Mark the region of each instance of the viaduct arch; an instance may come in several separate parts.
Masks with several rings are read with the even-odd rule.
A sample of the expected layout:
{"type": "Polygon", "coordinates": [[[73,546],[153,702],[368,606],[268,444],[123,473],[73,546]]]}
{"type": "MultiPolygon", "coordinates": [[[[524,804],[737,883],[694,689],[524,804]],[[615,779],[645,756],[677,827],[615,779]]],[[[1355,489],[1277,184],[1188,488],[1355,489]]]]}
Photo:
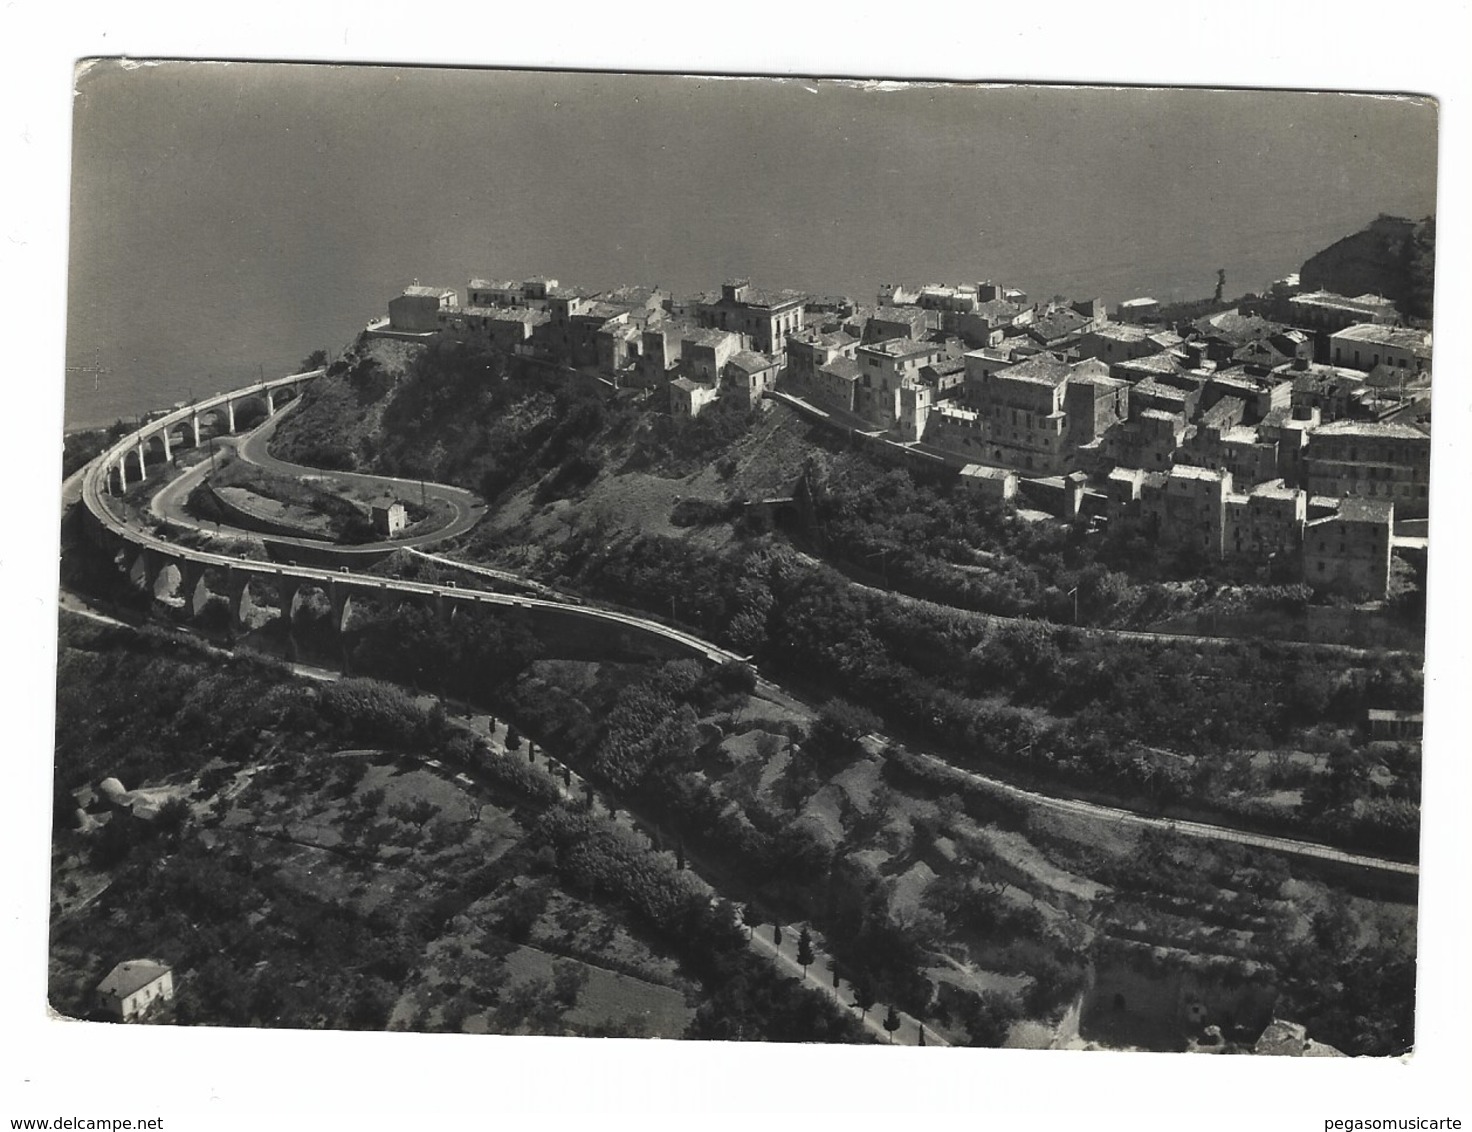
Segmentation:
{"type": "Polygon", "coordinates": [[[214,594],[226,598],[231,632],[239,630],[252,605],[251,584],[276,590],[279,616],[290,617],[304,588],[318,588],[328,597],[333,631],[341,634],[355,598],[377,596],[427,603],[448,619],[457,607],[488,607],[505,615],[525,619],[554,655],[585,658],[630,657],[674,658],[692,656],[714,663],[745,660],[742,656],[683,631],[628,614],[546,599],[367,575],[343,566],[258,561],[175,544],[128,522],[112,498],[148,475],[147,450],[151,444],[168,460],[172,458],[171,430],[184,429],[186,443],[201,439],[201,420],[211,412],[221,413],[229,431],[235,431],[237,407],[254,397],[263,399],[269,416],[325,370],[318,369],[262,382],[209,397],[148,420],[96,458],[83,475],[81,497],[90,539],[113,554],[114,560],[155,600],[163,593],[177,594],[187,616],[198,616],[214,594]]]}

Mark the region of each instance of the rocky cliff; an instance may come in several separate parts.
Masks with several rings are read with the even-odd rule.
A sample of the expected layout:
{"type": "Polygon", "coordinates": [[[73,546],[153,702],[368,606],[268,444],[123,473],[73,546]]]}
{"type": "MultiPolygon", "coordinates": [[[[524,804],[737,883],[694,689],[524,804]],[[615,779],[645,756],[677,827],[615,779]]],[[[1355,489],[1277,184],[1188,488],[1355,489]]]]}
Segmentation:
{"type": "Polygon", "coordinates": [[[1406,318],[1430,320],[1435,249],[1435,217],[1428,217],[1419,222],[1383,214],[1362,230],[1337,242],[1307,259],[1300,271],[1302,285],[1308,290],[1322,289],[1349,296],[1370,292],[1393,298],[1406,318]]]}

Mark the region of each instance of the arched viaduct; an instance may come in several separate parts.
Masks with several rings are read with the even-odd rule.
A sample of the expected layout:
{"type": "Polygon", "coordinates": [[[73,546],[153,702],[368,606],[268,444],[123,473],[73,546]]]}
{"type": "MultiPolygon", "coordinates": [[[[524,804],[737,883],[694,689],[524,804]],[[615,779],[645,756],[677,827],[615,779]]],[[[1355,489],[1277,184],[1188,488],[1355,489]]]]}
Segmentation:
{"type": "Polygon", "coordinates": [[[83,475],[81,498],[91,540],[110,553],[152,597],[157,597],[161,579],[170,574],[188,617],[202,612],[211,593],[222,594],[228,602],[230,630],[237,631],[249,610],[251,583],[268,582],[277,595],[280,615],[290,619],[297,595],[307,587],[322,590],[331,605],[333,630],[342,633],[355,596],[373,595],[427,603],[448,618],[461,606],[489,607],[524,619],[554,655],[583,658],[692,656],[716,663],[744,658],[698,637],[633,615],[545,599],[382,577],[355,572],[348,567],[252,560],[178,545],[130,523],[113,506],[111,486],[114,479],[126,488],[129,462],[146,478],[146,449],[156,442],[167,460],[171,455],[170,430],[183,426],[197,438],[202,415],[221,410],[232,427],[235,407],[251,397],[262,397],[269,415],[275,415],[280,390],[296,391],[323,373],[321,369],[279,378],[201,400],[147,422],[96,458],[83,475]]]}
{"type": "Polygon", "coordinates": [[[237,430],[236,415],[243,406],[258,401],[264,404],[267,417],[274,416],[278,403],[299,392],[302,386],[324,373],[321,368],[261,382],[230,392],[217,394],[147,421],[98,458],[104,494],[125,493],[129,484],[146,478],[148,452],[155,448],[164,463],[171,462],[175,446],[199,447],[204,437],[205,421],[213,421],[217,433],[234,434],[237,430]],[[130,482],[130,463],[135,474],[130,482]]]}

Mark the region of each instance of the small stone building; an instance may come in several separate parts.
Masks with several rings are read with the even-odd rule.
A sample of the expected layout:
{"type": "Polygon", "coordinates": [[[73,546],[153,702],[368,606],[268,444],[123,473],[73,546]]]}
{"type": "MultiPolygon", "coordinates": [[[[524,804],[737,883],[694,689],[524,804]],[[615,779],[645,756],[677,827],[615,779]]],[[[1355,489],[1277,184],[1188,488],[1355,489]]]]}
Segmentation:
{"type": "Polygon", "coordinates": [[[1016,473],[1008,469],[976,464],[967,464],[959,473],[961,483],[985,499],[994,502],[1006,502],[1015,498],[1018,488],[1018,477],[1016,473]]]}
{"type": "Polygon", "coordinates": [[[385,506],[374,506],[372,510],[372,522],[375,533],[384,538],[397,537],[407,526],[407,511],[401,502],[394,502],[385,506]]]}
{"type": "Polygon", "coordinates": [[[440,329],[439,320],[440,312],[458,305],[458,293],[452,288],[428,287],[415,284],[405,289],[403,293],[389,301],[390,325],[392,329],[413,332],[432,332],[440,329]]]}
{"type": "Polygon", "coordinates": [[[1418,740],[1422,737],[1424,713],[1391,709],[1370,708],[1367,712],[1366,729],[1373,740],[1418,740]]]}
{"type": "Polygon", "coordinates": [[[1383,600],[1388,596],[1391,565],[1394,506],[1390,503],[1348,498],[1341,500],[1337,512],[1324,518],[1310,521],[1304,531],[1303,562],[1304,580],[1313,587],[1359,599],[1383,600]]]}
{"type": "Polygon", "coordinates": [[[698,382],[682,377],[674,380],[669,384],[670,406],[671,415],[677,418],[693,418],[717,398],[717,390],[714,384],[698,382]]]}
{"type": "Polygon", "coordinates": [[[95,998],[98,1009],[109,1018],[125,1022],[139,1018],[159,1004],[172,999],[174,990],[172,970],[168,965],[153,959],[136,959],[119,962],[96,987],[95,998]]]}

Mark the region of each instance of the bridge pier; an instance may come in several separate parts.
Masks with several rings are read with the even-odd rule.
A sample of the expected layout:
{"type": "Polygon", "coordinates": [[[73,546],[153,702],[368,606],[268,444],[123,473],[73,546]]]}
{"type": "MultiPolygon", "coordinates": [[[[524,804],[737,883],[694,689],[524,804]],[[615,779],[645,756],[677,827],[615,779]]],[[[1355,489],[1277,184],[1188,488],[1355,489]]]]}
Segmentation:
{"type": "Polygon", "coordinates": [[[268,418],[275,415],[274,390],[268,388],[265,392],[265,398],[268,418]]]}
{"type": "Polygon", "coordinates": [[[172,452],[168,427],[161,429],[159,435],[161,440],[164,459],[166,463],[172,462],[172,452]]]}
{"type": "Polygon", "coordinates": [[[235,405],[233,400],[227,400],[225,403],[227,414],[228,425],[227,432],[232,435],[236,433],[235,405]]]}
{"type": "Polygon", "coordinates": [[[193,441],[193,446],[197,448],[201,445],[200,426],[200,420],[198,412],[194,412],[191,417],[191,422],[193,441]]]}
{"type": "Polygon", "coordinates": [[[206,566],[193,559],[184,559],[179,567],[181,576],[180,591],[183,601],[183,611],[186,617],[191,620],[197,616],[208,602],[208,589],[202,585],[206,566]],[[203,601],[199,600],[199,595],[202,590],[205,595],[203,601]]]}
{"type": "Polygon", "coordinates": [[[156,597],[156,591],[159,578],[164,568],[169,564],[166,556],[156,550],[149,548],[145,548],[140,552],[139,560],[142,565],[144,586],[146,591],[151,599],[156,597]]]}
{"type": "Polygon", "coordinates": [[[346,587],[339,586],[335,581],[329,584],[329,591],[328,595],[331,608],[331,626],[334,634],[341,637],[344,631],[347,618],[351,610],[351,597],[346,587]]]}
{"type": "Polygon", "coordinates": [[[250,575],[242,571],[229,569],[227,573],[226,590],[228,609],[227,631],[233,640],[238,631],[245,623],[244,617],[251,604],[249,594],[250,575]]]}
{"type": "Polygon", "coordinates": [[[291,635],[293,628],[293,610],[296,598],[303,584],[301,579],[288,576],[281,576],[277,582],[280,604],[280,617],[285,623],[287,634],[291,635]]]}
{"type": "Polygon", "coordinates": [[[351,610],[351,600],[346,588],[333,581],[328,584],[328,596],[331,609],[330,619],[332,631],[338,642],[340,661],[344,675],[351,676],[351,658],[345,633],[346,620],[351,610]]]}

